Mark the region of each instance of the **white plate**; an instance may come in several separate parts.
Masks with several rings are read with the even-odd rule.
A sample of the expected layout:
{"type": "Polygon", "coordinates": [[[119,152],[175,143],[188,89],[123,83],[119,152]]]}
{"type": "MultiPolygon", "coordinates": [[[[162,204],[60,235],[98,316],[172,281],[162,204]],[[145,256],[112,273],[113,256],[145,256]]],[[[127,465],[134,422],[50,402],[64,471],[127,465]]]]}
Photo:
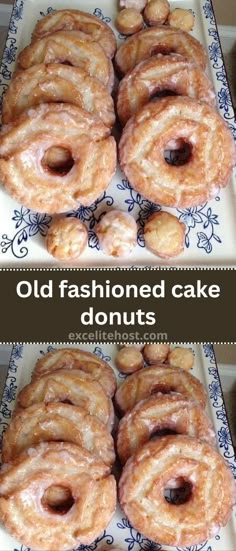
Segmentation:
{"type": "MultiPolygon", "coordinates": [[[[228,462],[236,478],[236,465],[230,433],[226,415],[220,382],[212,345],[207,344],[203,345],[189,345],[195,356],[193,374],[198,377],[208,390],[208,402],[207,411],[214,425],[218,442],[218,450],[228,462]]],[[[13,346],[9,369],[0,410],[0,422],[1,434],[8,426],[15,403],[16,397],[21,388],[30,381],[33,368],[37,360],[48,351],[53,348],[60,348],[60,345],[53,346],[34,344],[28,345],[17,345],[13,346]]],[[[159,551],[166,548],[152,542],[134,530],[117,506],[117,510],[111,522],[104,533],[92,544],[88,546],[82,546],[75,551],[93,551],[97,549],[108,550],[113,547],[117,546],[126,551],[159,551]]],[[[183,549],[168,547],[169,550],[182,551],[235,551],[235,538],[236,526],[235,512],[227,526],[222,529],[217,537],[204,543],[183,549]]],[[[81,348],[95,353],[108,362],[114,369],[114,359],[117,352],[117,345],[81,345],[81,348]]],[[[30,551],[10,537],[0,525],[0,551],[30,551]]],[[[118,375],[118,382],[123,380],[118,375]]]]}
{"type": "MultiPolygon", "coordinates": [[[[221,192],[220,196],[202,206],[183,210],[168,209],[176,214],[187,225],[186,244],[184,253],[169,263],[180,266],[236,266],[236,239],[235,194],[236,182],[234,173],[227,188],[221,192]]],[[[120,264],[120,260],[104,255],[99,249],[94,228],[101,214],[112,208],[128,210],[137,221],[139,226],[138,242],[132,254],[122,262],[125,266],[140,265],[168,265],[167,261],[161,260],[147,251],[144,245],[142,228],[147,217],[160,206],[154,205],[131,189],[119,169],[106,192],[90,208],[80,208],[71,214],[86,222],[89,232],[89,247],[79,261],[78,266],[114,266],[120,264]]],[[[55,266],[55,261],[46,251],[45,238],[51,218],[47,215],[38,214],[18,204],[1,188],[0,193],[0,267],[55,266]]],[[[38,19],[53,9],[61,9],[65,7],[85,9],[107,22],[115,31],[114,22],[116,14],[116,0],[86,0],[69,0],[16,0],[10,23],[8,36],[0,73],[0,95],[9,84],[18,54],[30,41],[32,31],[38,19]]],[[[193,10],[196,19],[193,35],[198,38],[208,52],[208,74],[212,79],[217,96],[219,111],[228,122],[236,138],[236,127],[220,44],[212,7],[211,0],[171,0],[171,8],[184,7],[193,10]]]]}

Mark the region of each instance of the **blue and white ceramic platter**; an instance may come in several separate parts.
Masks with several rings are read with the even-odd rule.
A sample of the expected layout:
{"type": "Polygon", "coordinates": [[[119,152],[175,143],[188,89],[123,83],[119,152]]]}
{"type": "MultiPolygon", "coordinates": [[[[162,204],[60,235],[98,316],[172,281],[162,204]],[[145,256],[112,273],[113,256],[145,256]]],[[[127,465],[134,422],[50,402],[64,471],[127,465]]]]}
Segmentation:
{"type": "MultiPolygon", "coordinates": [[[[171,209],[186,225],[185,251],[174,260],[174,265],[185,266],[236,266],[236,232],[235,173],[227,188],[216,198],[208,203],[198,207],[186,209],[171,209]]],[[[81,218],[89,230],[89,246],[78,262],[79,266],[87,267],[119,265],[121,261],[107,256],[100,250],[95,231],[96,224],[102,214],[114,208],[128,211],[137,221],[139,230],[137,244],[132,254],[122,261],[125,266],[140,265],[168,265],[168,261],[158,259],[144,247],[143,232],[144,223],[152,212],[160,210],[162,206],[151,203],[131,188],[118,167],[116,174],[106,192],[91,207],[81,208],[66,215],[81,218]]],[[[36,213],[15,202],[0,186],[0,267],[47,266],[55,265],[55,260],[46,252],[45,239],[52,218],[48,215],[36,213]]],[[[32,31],[37,21],[52,10],[67,8],[78,8],[89,12],[106,22],[115,30],[118,42],[122,40],[115,29],[114,21],[117,13],[117,0],[68,0],[15,0],[0,72],[0,92],[1,96],[9,85],[18,54],[30,41],[32,31]]],[[[217,30],[211,0],[170,0],[171,8],[182,7],[192,10],[195,15],[195,25],[193,34],[204,46],[208,54],[208,73],[214,84],[220,114],[228,123],[236,139],[236,124],[217,30]]]]}
{"type": "MultiPolygon", "coordinates": [[[[118,506],[115,515],[104,533],[92,544],[88,546],[81,546],[72,551],[112,551],[115,546],[124,551],[228,551],[235,551],[236,518],[235,509],[229,522],[214,539],[206,541],[201,544],[185,548],[168,547],[152,542],[134,530],[118,506]]],[[[208,399],[207,412],[213,423],[217,437],[218,450],[226,460],[236,479],[236,461],[226,414],[220,381],[213,348],[211,344],[197,345],[190,344],[185,346],[193,351],[195,358],[192,373],[201,380],[208,392],[208,399]]],[[[11,416],[14,409],[17,395],[24,385],[30,382],[32,371],[37,360],[50,350],[63,347],[63,345],[31,344],[13,345],[6,383],[0,408],[0,444],[2,435],[10,422],[11,416]]],[[[95,353],[109,363],[117,374],[118,384],[123,380],[114,367],[114,360],[117,353],[117,346],[112,344],[94,344],[92,345],[78,345],[83,349],[95,353]]],[[[15,540],[7,534],[4,528],[0,524],[0,551],[33,551],[15,540]]]]}

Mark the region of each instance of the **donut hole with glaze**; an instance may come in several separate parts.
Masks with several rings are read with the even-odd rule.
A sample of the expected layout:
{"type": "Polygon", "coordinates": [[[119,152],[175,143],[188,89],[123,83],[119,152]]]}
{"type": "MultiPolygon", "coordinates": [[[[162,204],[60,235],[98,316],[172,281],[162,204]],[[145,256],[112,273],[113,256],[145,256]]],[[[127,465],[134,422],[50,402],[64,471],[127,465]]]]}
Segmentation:
{"type": "Polygon", "coordinates": [[[62,515],[67,514],[72,507],[74,503],[74,499],[72,493],[70,489],[66,487],[57,485],[52,485],[46,489],[41,500],[42,505],[49,513],[56,514],[60,514],[62,515]]]}
{"type": "Polygon", "coordinates": [[[165,485],[163,493],[165,500],[171,505],[177,506],[182,505],[190,501],[193,493],[193,486],[192,482],[184,478],[180,477],[178,478],[169,480],[165,485]]]}
{"type": "Polygon", "coordinates": [[[176,392],[175,388],[165,384],[161,384],[161,383],[153,386],[150,394],[152,395],[161,394],[171,394],[172,392],[176,393],[176,392]]]}
{"type": "Polygon", "coordinates": [[[181,166],[187,164],[190,160],[192,156],[193,147],[191,143],[187,141],[183,138],[179,138],[178,140],[173,140],[166,145],[164,151],[164,158],[167,164],[174,166],[181,166]]]}
{"type": "Polygon", "coordinates": [[[63,147],[57,146],[58,147],[53,146],[46,150],[43,157],[42,161],[42,166],[45,171],[49,172],[58,176],[64,176],[68,174],[74,165],[74,160],[70,150],[63,147]]]}
{"type": "Polygon", "coordinates": [[[168,426],[169,427],[162,427],[161,429],[157,428],[153,430],[149,439],[150,440],[156,440],[164,436],[170,435],[174,435],[178,434],[178,432],[172,428],[168,426]]]}

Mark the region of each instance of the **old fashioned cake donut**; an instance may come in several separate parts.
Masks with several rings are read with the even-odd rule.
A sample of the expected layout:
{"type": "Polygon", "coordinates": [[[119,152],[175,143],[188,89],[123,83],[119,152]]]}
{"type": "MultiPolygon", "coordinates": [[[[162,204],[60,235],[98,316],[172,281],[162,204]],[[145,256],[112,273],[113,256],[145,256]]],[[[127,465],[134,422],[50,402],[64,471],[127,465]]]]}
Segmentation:
{"type": "Polygon", "coordinates": [[[205,70],[207,57],[205,50],[199,41],[187,33],[175,28],[161,25],[143,30],[130,37],[124,42],[120,46],[117,51],[115,58],[115,62],[118,70],[121,75],[125,74],[136,66],[139,62],[159,53],[165,54],[175,53],[180,54],[196,63],[205,70]]]}
{"type": "Polygon", "coordinates": [[[33,381],[38,378],[47,374],[49,374],[56,370],[64,369],[69,370],[79,369],[91,375],[93,379],[100,383],[106,393],[111,397],[115,393],[116,387],[116,378],[113,370],[106,361],[95,354],[76,348],[59,348],[61,349],[53,350],[38,360],[33,371],[32,378],[33,381]]]}
{"type": "Polygon", "coordinates": [[[51,103],[40,105],[23,113],[11,123],[3,127],[0,136],[0,177],[7,191],[18,201],[27,207],[40,212],[57,213],[75,209],[80,205],[90,205],[108,187],[116,168],[116,146],[114,138],[110,136],[109,129],[98,119],[79,107],[69,104],[51,103]],[[64,171],[57,171],[56,167],[52,168],[45,159],[45,154],[55,148],[69,152],[71,159],[71,165],[64,171]]]}
{"type": "Polygon", "coordinates": [[[114,412],[111,400],[106,394],[101,385],[93,379],[91,375],[80,370],[71,370],[62,369],[43,376],[31,383],[25,386],[20,392],[17,398],[17,408],[25,408],[43,402],[47,404],[53,402],[64,402],[84,408],[90,414],[96,417],[107,426],[108,430],[112,430],[114,419],[114,412]]]}
{"type": "Polygon", "coordinates": [[[178,55],[173,54],[171,55],[158,55],[151,58],[140,63],[122,79],[119,85],[117,103],[117,110],[120,121],[124,126],[128,119],[134,114],[144,105],[150,101],[156,94],[163,93],[167,95],[171,92],[183,96],[188,96],[208,103],[213,106],[215,105],[215,95],[212,84],[207,76],[197,64],[190,60],[178,55]]]}
{"type": "Polygon", "coordinates": [[[139,402],[129,411],[125,415],[119,422],[117,441],[117,450],[121,463],[124,464],[130,456],[134,454],[139,448],[153,437],[158,436],[158,432],[162,435],[163,431],[172,431],[178,434],[184,434],[206,441],[210,444],[215,445],[216,439],[212,423],[200,406],[196,402],[189,400],[178,394],[163,395],[159,394],[148,398],[139,402]]]}
{"type": "Polygon", "coordinates": [[[116,505],[116,483],[107,466],[94,455],[83,448],[70,443],[51,442],[41,444],[22,453],[15,461],[4,466],[0,475],[0,519],[8,532],[27,547],[48,551],[66,551],[82,544],[88,545],[105,530],[113,515],[116,505]],[[64,498],[60,506],[49,498],[49,493],[53,488],[61,490],[64,498]],[[65,490],[67,497],[65,501],[65,490]]]}
{"type": "Polygon", "coordinates": [[[50,226],[46,236],[46,246],[48,253],[58,260],[74,260],[81,256],[87,246],[88,240],[88,232],[84,223],[78,219],[73,217],[68,217],[64,218],[59,218],[54,220],[50,226]]]}
{"type": "Polygon", "coordinates": [[[16,412],[3,436],[2,445],[2,460],[5,464],[16,458],[23,450],[34,447],[41,442],[50,441],[61,441],[70,442],[81,446],[97,456],[107,465],[111,467],[115,460],[114,446],[113,439],[103,423],[98,420],[95,416],[90,415],[81,407],[63,403],[52,403],[45,404],[43,403],[33,405],[23,410],[16,412]]]}
{"type": "Polygon", "coordinates": [[[33,66],[26,70],[16,72],[8,88],[3,97],[2,114],[2,122],[5,124],[11,121],[22,112],[41,103],[53,102],[70,103],[82,108],[94,115],[99,117],[109,128],[115,123],[115,118],[113,101],[106,87],[96,78],[92,77],[83,69],[79,67],[74,67],[57,63],[59,64],[41,64],[33,66]]]}
{"type": "Polygon", "coordinates": [[[69,31],[80,31],[86,35],[86,40],[90,39],[100,44],[109,57],[113,57],[116,49],[116,38],[111,28],[107,24],[97,17],[91,14],[78,10],[68,9],[70,10],[56,10],[44,17],[37,23],[33,32],[32,39],[40,39],[45,36],[52,33],[64,30],[69,31]]]}
{"type": "Polygon", "coordinates": [[[133,407],[137,403],[153,394],[164,393],[162,394],[178,393],[189,399],[192,399],[200,404],[201,407],[205,408],[207,400],[207,394],[205,389],[201,382],[196,377],[180,368],[160,365],[156,365],[139,371],[129,376],[119,387],[115,395],[115,403],[119,411],[123,414],[133,407]]]}
{"type": "Polygon", "coordinates": [[[158,440],[149,442],[128,460],[123,470],[119,484],[119,494],[120,504],[122,509],[135,529],[151,540],[167,545],[181,547],[187,547],[198,544],[216,536],[222,526],[226,525],[231,515],[236,496],[234,478],[223,457],[210,445],[197,439],[186,436],[175,435],[162,437],[158,440]],[[178,484],[182,478],[183,484],[189,486],[190,494],[187,500],[180,504],[171,503],[166,500],[164,492],[175,480],[178,484]]]}
{"type": "Polygon", "coordinates": [[[70,65],[83,68],[90,76],[94,77],[101,81],[108,89],[110,93],[114,84],[114,72],[112,62],[106,55],[104,51],[100,45],[92,41],[87,37],[82,36],[75,31],[59,31],[32,43],[24,48],[17,59],[19,69],[27,69],[36,64],[44,64],[57,63],[70,65]]]}
{"type": "Polygon", "coordinates": [[[121,167],[133,188],[151,201],[170,207],[187,208],[200,205],[216,196],[220,189],[226,186],[230,178],[235,161],[235,146],[232,134],[227,124],[219,114],[207,104],[188,97],[164,97],[156,102],[149,103],[128,121],[123,132],[119,147],[121,167]],[[166,152],[185,149],[189,149],[186,158],[177,166],[166,157],[166,152]]]}

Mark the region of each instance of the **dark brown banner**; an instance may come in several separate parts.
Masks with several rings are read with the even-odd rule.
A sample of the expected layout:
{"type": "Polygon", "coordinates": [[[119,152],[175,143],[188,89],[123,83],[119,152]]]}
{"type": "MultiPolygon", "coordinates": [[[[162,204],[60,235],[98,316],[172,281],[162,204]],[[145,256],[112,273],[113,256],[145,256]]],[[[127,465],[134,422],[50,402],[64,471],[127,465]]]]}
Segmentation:
{"type": "Polygon", "coordinates": [[[232,322],[235,298],[235,270],[197,270],[151,269],[131,269],[25,270],[0,270],[1,330],[0,342],[124,342],[236,342],[235,326],[232,322]]]}

